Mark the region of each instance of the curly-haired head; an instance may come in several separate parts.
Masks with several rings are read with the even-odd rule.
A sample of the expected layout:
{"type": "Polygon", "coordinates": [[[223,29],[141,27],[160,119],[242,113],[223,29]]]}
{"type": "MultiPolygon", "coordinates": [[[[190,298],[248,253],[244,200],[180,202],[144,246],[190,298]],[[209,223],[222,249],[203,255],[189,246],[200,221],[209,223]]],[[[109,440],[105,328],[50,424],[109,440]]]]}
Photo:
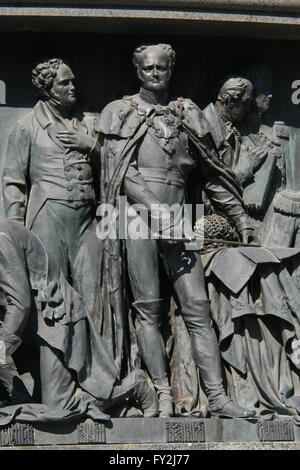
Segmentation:
{"type": "Polygon", "coordinates": [[[33,69],[32,74],[32,83],[38,92],[40,96],[45,97],[43,98],[48,98],[48,91],[52,88],[53,81],[57,74],[58,68],[65,63],[62,59],[53,58],[45,62],[39,64],[33,69]]]}
{"type": "Polygon", "coordinates": [[[221,86],[218,96],[219,101],[225,104],[232,101],[238,101],[248,92],[252,92],[253,88],[252,83],[248,79],[241,77],[230,77],[225,80],[221,86]]]}
{"type": "Polygon", "coordinates": [[[153,44],[151,45],[142,45],[136,48],[133,54],[133,63],[136,68],[138,68],[139,64],[139,60],[146,50],[150,48],[157,47],[161,48],[164,52],[165,51],[169,59],[169,60],[170,65],[172,70],[175,66],[176,54],[174,50],[171,45],[167,44],[153,44]]]}

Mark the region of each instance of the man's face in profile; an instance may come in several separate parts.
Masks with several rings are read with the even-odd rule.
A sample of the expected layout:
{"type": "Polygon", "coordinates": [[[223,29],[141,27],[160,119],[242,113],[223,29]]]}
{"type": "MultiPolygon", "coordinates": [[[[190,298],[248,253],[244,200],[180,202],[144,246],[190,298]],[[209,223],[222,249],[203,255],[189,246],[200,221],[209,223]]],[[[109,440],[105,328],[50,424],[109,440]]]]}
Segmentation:
{"type": "Polygon", "coordinates": [[[76,103],[76,99],[74,81],[74,76],[71,69],[65,64],[61,64],[57,70],[57,74],[53,81],[52,87],[49,91],[49,96],[51,100],[63,106],[71,106],[76,103]]]}
{"type": "Polygon", "coordinates": [[[256,107],[258,112],[263,115],[264,114],[269,110],[273,96],[272,91],[266,88],[262,88],[258,90],[257,89],[255,99],[256,107]]]}
{"type": "Polygon", "coordinates": [[[156,46],[152,46],[144,50],[139,59],[137,74],[143,88],[148,91],[156,93],[160,93],[167,90],[171,75],[171,67],[170,60],[166,52],[160,47],[156,46]]]}

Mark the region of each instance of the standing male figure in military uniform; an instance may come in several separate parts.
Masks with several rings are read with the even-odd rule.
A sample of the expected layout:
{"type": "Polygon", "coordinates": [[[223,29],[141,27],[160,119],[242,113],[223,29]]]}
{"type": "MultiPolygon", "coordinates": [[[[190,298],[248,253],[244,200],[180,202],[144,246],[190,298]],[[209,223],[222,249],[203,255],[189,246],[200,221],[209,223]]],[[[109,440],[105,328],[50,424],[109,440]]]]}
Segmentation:
{"type": "Polygon", "coordinates": [[[98,245],[93,224],[95,195],[93,185],[93,159],[99,159],[98,143],[91,136],[84,121],[76,116],[73,110],[76,100],[73,72],[68,65],[59,59],[52,59],[36,66],[32,73],[32,82],[40,96],[40,100],[29,114],[15,124],[9,136],[3,173],[2,185],[5,216],[20,222],[38,235],[66,277],[83,296],[88,309],[93,308],[97,278],[97,255],[98,245]]]}
{"type": "MultiPolygon", "coordinates": [[[[169,45],[161,44],[152,46],[142,46],[135,51],[133,60],[141,86],[139,94],[110,103],[102,112],[98,127],[103,143],[103,173],[105,177],[103,201],[118,205],[118,195],[126,194],[129,204],[141,204],[146,207],[153,218],[158,216],[151,210],[154,204],[179,204],[182,208],[185,201],[187,177],[196,166],[203,165],[203,184],[210,197],[235,223],[245,242],[249,235],[248,219],[238,197],[221,185],[218,177],[219,167],[208,159],[198,137],[205,132],[201,122],[200,110],[188,99],[169,100],[168,87],[175,61],[175,53],[169,45]],[[193,157],[190,151],[187,128],[194,137],[195,144],[199,143],[202,153],[193,157]]],[[[162,307],[159,273],[159,257],[163,258],[165,268],[190,336],[193,357],[205,383],[209,404],[209,409],[212,413],[243,417],[251,416],[254,412],[235,406],[226,394],[223,386],[218,342],[211,323],[210,304],[207,298],[203,269],[199,254],[185,250],[184,244],[152,239],[131,239],[129,234],[126,243],[128,269],[134,301],[133,306],[136,313],[136,331],[140,353],[159,397],[160,405],[160,416],[171,416],[173,412],[171,391],[167,375],[166,353],[160,330],[162,307]]],[[[120,251],[116,250],[105,266],[114,266],[114,274],[119,272],[116,265],[120,251]]],[[[169,226],[175,226],[176,222],[167,209],[163,213],[163,221],[169,220],[169,226]]],[[[112,292],[117,292],[116,274],[110,281],[112,292]]],[[[162,223],[159,231],[163,235],[168,228],[162,223]]],[[[118,245],[112,240],[107,240],[111,247],[118,245]]]]}

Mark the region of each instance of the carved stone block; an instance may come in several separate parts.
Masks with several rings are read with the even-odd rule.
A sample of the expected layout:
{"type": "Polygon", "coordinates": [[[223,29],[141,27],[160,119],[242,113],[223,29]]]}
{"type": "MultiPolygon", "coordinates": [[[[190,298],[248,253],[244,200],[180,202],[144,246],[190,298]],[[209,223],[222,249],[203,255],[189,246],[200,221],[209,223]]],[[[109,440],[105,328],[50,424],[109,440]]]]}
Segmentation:
{"type": "Polygon", "coordinates": [[[21,446],[34,445],[34,429],[30,424],[16,423],[10,426],[0,429],[0,446],[21,446]]]}
{"type": "Polygon", "coordinates": [[[92,422],[86,422],[78,424],[77,429],[78,444],[95,444],[106,443],[106,432],[104,424],[100,423],[92,422]]]}
{"type": "Polygon", "coordinates": [[[177,442],[205,442],[205,425],[203,421],[195,420],[196,421],[175,420],[173,421],[169,421],[166,423],[167,441],[168,443],[177,442]]]}
{"type": "Polygon", "coordinates": [[[269,421],[263,420],[259,420],[257,424],[257,433],[260,441],[295,441],[294,430],[292,420],[288,419],[276,419],[269,421]]]}

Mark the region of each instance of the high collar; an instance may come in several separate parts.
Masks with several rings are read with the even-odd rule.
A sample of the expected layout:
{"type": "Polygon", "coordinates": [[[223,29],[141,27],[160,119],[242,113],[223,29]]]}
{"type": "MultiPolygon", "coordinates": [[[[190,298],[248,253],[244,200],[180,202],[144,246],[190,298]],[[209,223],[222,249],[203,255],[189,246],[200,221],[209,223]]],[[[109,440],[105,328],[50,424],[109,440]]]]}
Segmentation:
{"type": "MultiPolygon", "coordinates": [[[[53,124],[62,123],[60,124],[65,125],[64,119],[59,112],[55,107],[51,106],[49,102],[40,100],[34,107],[34,112],[37,119],[39,123],[43,129],[47,128],[49,125],[53,124]]],[[[78,125],[78,119],[74,116],[72,120],[73,125],[78,125]]]]}
{"type": "Polygon", "coordinates": [[[50,100],[46,102],[47,107],[48,107],[53,115],[58,119],[65,119],[70,120],[72,117],[72,108],[70,107],[65,107],[61,105],[50,100]]]}
{"type": "Polygon", "coordinates": [[[35,106],[34,108],[34,112],[37,119],[42,128],[44,129],[54,122],[55,121],[55,117],[52,111],[47,102],[45,102],[40,100],[35,106]]]}
{"type": "Polygon", "coordinates": [[[168,92],[165,93],[164,98],[163,100],[159,100],[156,94],[150,91],[146,90],[142,87],[141,87],[139,92],[139,96],[141,99],[143,101],[151,105],[167,105],[168,103],[168,92]]]}

